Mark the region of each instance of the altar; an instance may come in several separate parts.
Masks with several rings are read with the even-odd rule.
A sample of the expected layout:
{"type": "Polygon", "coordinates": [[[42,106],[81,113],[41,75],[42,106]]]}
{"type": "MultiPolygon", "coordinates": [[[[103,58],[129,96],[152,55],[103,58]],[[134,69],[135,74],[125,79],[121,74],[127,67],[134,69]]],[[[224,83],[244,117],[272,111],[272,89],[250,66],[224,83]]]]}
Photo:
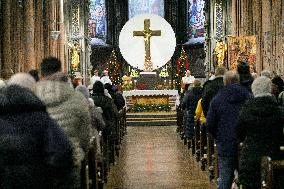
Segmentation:
{"type": "Polygon", "coordinates": [[[171,110],[176,110],[176,108],[180,103],[178,90],[133,90],[131,91],[125,91],[124,90],[123,95],[126,101],[126,104],[127,108],[134,105],[169,105],[171,106],[171,110]]]}

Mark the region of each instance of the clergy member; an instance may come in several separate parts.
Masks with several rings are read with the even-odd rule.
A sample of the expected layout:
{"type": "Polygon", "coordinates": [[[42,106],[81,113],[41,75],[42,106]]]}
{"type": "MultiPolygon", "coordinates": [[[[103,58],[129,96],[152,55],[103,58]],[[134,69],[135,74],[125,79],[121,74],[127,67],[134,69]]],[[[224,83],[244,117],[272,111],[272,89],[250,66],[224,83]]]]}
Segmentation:
{"type": "Polygon", "coordinates": [[[187,69],[186,74],[183,78],[182,76],[182,81],[181,85],[182,91],[184,90],[188,90],[184,88],[186,84],[190,84],[190,85],[194,83],[195,77],[190,74],[192,73],[188,70],[187,69]]]}
{"type": "Polygon", "coordinates": [[[94,76],[91,77],[91,84],[93,85],[96,81],[100,81],[99,73],[98,70],[95,70],[94,72],[94,76]]]}
{"type": "Polygon", "coordinates": [[[112,85],[112,81],[110,79],[108,75],[108,71],[106,70],[104,70],[103,75],[101,78],[101,82],[104,84],[109,83],[111,85],[112,85]]]}

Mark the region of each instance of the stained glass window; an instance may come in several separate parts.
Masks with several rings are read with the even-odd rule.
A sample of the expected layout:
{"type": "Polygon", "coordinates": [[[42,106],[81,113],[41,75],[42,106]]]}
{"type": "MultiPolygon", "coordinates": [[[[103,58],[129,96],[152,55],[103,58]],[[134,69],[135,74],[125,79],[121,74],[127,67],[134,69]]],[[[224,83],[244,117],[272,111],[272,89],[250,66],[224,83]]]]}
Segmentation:
{"type": "Polygon", "coordinates": [[[149,13],[150,14],[154,14],[164,17],[164,0],[129,0],[129,17],[130,19],[137,15],[141,14],[145,14],[149,13]]]}
{"type": "Polygon", "coordinates": [[[205,39],[204,34],[204,30],[205,16],[204,12],[205,0],[188,0],[188,42],[186,43],[191,44],[204,43],[205,39]]]}
{"type": "Polygon", "coordinates": [[[90,3],[90,12],[89,25],[88,23],[89,29],[89,35],[91,38],[92,39],[91,44],[105,44],[106,36],[106,17],[105,0],[91,0],[90,3]]]}

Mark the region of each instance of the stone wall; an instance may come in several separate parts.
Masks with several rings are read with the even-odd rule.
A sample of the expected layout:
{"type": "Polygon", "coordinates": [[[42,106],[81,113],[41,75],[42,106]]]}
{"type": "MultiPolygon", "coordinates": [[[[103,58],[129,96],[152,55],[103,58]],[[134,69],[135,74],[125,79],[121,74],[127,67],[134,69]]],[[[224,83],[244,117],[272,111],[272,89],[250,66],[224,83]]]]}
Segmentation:
{"type": "Polygon", "coordinates": [[[264,69],[268,69],[272,71],[276,74],[283,76],[284,72],[283,45],[284,39],[283,32],[284,22],[284,15],[283,11],[284,9],[283,0],[232,0],[232,9],[231,13],[232,21],[232,26],[231,30],[233,36],[256,35],[257,39],[257,73],[264,69]]]}
{"type": "MultiPolygon", "coordinates": [[[[62,62],[62,69],[65,73],[68,71],[68,53],[67,42],[68,38],[66,28],[69,24],[70,17],[65,17],[70,10],[66,10],[71,3],[76,3],[75,0],[39,0],[35,1],[29,0],[30,1],[16,0],[1,0],[0,5],[0,78],[9,78],[13,73],[20,72],[26,72],[32,69],[39,69],[40,62],[44,57],[53,56],[58,57],[62,62]],[[60,31],[59,37],[57,38],[52,35],[52,31],[60,31]]],[[[82,5],[88,5],[88,0],[76,1],[82,5]]],[[[82,23],[87,23],[87,20],[82,20],[82,23]]],[[[81,14],[81,17],[85,18],[85,14],[81,14]]]]}

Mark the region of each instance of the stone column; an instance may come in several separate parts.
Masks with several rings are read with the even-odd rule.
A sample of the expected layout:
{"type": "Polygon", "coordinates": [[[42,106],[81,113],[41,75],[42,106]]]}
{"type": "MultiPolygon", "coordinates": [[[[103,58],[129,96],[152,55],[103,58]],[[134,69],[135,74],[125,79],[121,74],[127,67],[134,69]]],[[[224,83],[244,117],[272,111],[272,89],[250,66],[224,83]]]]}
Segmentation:
{"type": "Polygon", "coordinates": [[[271,59],[271,55],[272,51],[271,47],[272,41],[272,35],[271,31],[272,23],[271,25],[272,21],[271,15],[272,17],[271,10],[272,12],[271,7],[270,0],[262,0],[262,28],[263,44],[263,69],[268,69],[272,70],[271,59]]]}
{"type": "Polygon", "coordinates": [[[34,41],[35,39],[34,30],[35,26],[35,22],[34,17],[35,19],[34,8],[34,1],[26,1],[25,6],[26,7],[25,11],[26,25],[25,23],[26,43],[26,53],[25,70],[28,71],[31,69],[35,69],[36,68],[35,53],[35,45],[34,41]]]}
{"type": "Polygon", "coordinates": [[[59,59],[61,60],[62,66],[62,72],[67,72],[67,67],[65,53],[65,34],[64,17],[64,11],[63,13],[64,5],[64,0],[59,0],[59,27],[60,35],[58,40],[59,44],[59,59]]]}
{"type": "Polygon", "coordinates": [[[2,0],[3,12],[2,11],[3,17],[3,54],[2,58],[3,56],[2,62],[3,60],[3,66],[1,71],[3,73],[1,74],[4,79],[6,79],[11,76],[12,72],[11,74],[11,39],[10,41],[11,35],[11,0],[2,0]]]}
{"type": "Polygon", "coordinates": [[[262,12],[261,7],[262,5],[260,1],[258,0],[253,0],[252,10],[253,18],[253,35],[256,35],[256,69],[257,73],[260,73],[262,69],[262,48],[261,46],[263,38],[262,37],[262,12]]]}

